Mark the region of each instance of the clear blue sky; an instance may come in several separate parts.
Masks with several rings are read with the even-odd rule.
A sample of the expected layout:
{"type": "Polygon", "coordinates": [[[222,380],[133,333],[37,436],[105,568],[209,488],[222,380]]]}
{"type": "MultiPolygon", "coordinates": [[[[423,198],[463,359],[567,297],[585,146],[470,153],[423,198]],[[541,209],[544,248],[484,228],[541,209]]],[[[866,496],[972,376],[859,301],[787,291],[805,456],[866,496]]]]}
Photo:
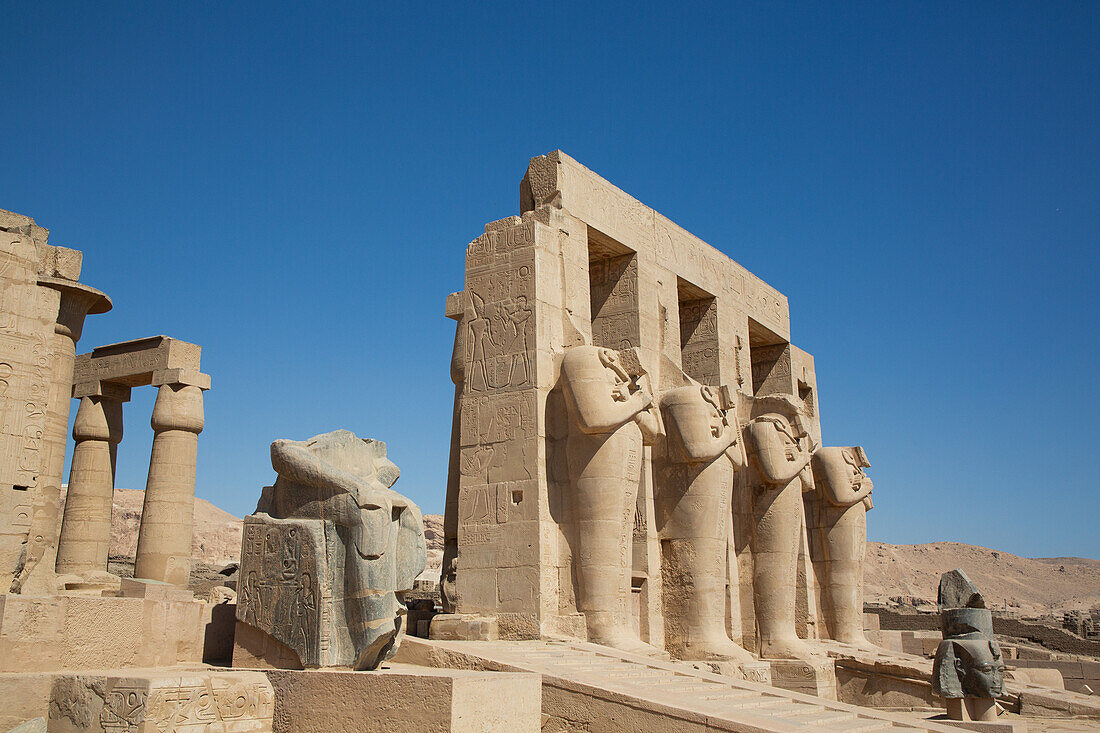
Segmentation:
{"type": "MultiPolygon", "coordinates": [[[[727,253],[790,297],[793,341],[815,355],[826,444],[866,446],[877,488],[869,535],[898,544],[954,539],[1031,556],[1100,555],[1097,341],[1100,210],[1100,4],[1094,2],[724,3],[684,10],[675,4],[463,3],[25,3],[3,3],[4,37],[0,53],[0,207],[31,215],[52,231],[51,242],[85,251],[83,280],[111,294],[116,310],[89,320],[80,348],[161,333],[200,343],[212,383],[200,445],[197,494],[239,515],[252,511],[261,486],[273,480],[267,444],[342,427],[385,440],[404,475],[397,486],[429,512],[442,511],[453,389],[447,373],[454,324],[443,316],[445,294],[463,288],[463,248],[489,221],[518,212],[518,184],[530,157],[559,148],[727,253]]],[[[153,390],[143,389],[128,406],[117,484],[141,489],[147,472],[153,390]]]]}

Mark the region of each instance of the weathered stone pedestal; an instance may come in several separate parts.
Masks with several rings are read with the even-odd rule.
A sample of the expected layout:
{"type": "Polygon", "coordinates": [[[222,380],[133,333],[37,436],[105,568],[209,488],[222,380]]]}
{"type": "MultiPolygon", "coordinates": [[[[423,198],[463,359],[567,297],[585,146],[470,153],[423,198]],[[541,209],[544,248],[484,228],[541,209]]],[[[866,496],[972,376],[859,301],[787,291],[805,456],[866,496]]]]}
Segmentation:
{"type": "Polygon", "coordinates": [[[432,618],[429,630],[429,638],[439,640],[455,640],[488,641],[499,639],[499,633],[497,621],[495,617],[480,616],[475,614],[440,614],[432,618]]]}
{"type": "Polygon", "coordinates": [[[206,627],[210,620],[210,605],[193,599],[158,599],[146,597],[112,597],[67,593],[58,596],[44,597],[11,594],[0,596],[0,672],[47,672],[65,669],[70,670],[162,666],[202,663],[206,627]]]}
{"type": "Polygon", "coordinates": [[[221,733],[271,733],[274,710],[274,696],[271,684],[262,672],[204,670],[183,672],[127,670],[123,672],[58,676],[54,681],[51,695],[47,730],[51,733],[162,733],[166,731],[217,731],[221,733]]]}
{"type": "Polygon", "coordinates": [[[275,692],[275,712],[273,730],[277,733],[386,733],[397,731],[404,733],[505,733],[535,733],[541,729],[542,693],[540,675],[527,673],[483,672],[421,668],[409,665],[394,665],[393,668],[366,672],[323,670],[296,671],[282,670],[266,672],[275,692]]]}
{"type": "Polygon", "coordinates": [[[819,661],[783,660],[774,660],[769,662],[771,666],[771,684],[779,688],[816,696],[828,700],[837,700],[837,683],[833,659],[823,658],[819,661]]]}

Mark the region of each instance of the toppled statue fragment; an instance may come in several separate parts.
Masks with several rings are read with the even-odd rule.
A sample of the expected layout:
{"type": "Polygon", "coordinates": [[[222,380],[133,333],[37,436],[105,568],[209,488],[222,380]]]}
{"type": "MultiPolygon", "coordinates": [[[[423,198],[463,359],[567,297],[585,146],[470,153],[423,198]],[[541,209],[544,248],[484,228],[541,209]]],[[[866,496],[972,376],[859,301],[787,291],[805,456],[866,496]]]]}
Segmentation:
{"type": "Polygon", "coordinates": [[[426,549],[421,514],[416,505],[390,488],[400,475],[398,467],[386,458],[385,442],[359,438],[343,429],[303,441],[277,440],[271,445],[271,460],[278,477],[273,487],[265,487],[255,514],[245,519],[237,615],[239,621],[268,635],[297,654],[299,666],[373,669],[396,653],[405,612],[403,597],[426,565],[426,549]]]}
{"type": "Polygon", "coordinates": [[[941,614],[943,640],[937,649],[932,675],[933,694],[945,699],[949,717],[955,720],[991,721],[996,719],[996,698],[1004,693],[1004,663],[1000,648],[993,635],[991,611],[985,607],[984,598],[962,570],[954,570],[942,575],[938,595],[941,614]]]}
{"type": "Polygon", "coordinates": [[[938,592],[938,608],[941,613],[947,609],[970,608],[987,608],[984,598],[961,568],[942,574],[938,592]]]}

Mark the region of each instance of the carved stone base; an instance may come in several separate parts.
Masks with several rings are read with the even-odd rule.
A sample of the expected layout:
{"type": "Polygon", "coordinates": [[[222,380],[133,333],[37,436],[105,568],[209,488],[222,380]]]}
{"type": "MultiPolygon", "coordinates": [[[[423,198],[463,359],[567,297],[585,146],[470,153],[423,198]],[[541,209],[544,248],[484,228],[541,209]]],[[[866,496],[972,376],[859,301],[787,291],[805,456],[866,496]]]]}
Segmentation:
{"type": "Polygon", "coordinates": [[[136,733],[159,733],[166,730],[217,730],[223,733],[271,733],[274,710],[274,696],[272,686],[262,672],[217,672],[205,671],[157,672],[130,671],[104,674],[61,675],[54,680],[50,700],[48,726],[49,733],[114,733],[121,730],[136,733]]]}
{"type": "Polygon", "coordinates": [[[395,664],[391,670],[388,664],[379,670],[364,672],[330,670],[272,671],[266,673],[278,698],[279,714],[274,726],[275,733],[333,733],[337,731],[400,731],[404,733],[487,733],[498,730],[513,733],[539,733],[541,724],[542,694],[540,675],[527,673],[487,672],[422,668],[395,664]]]}
{"type": "Polygon", "coordinates": [[[232,666],[237,668],[258,669],[283,669],[302,670],[304,666],[297,652],[265,632],[248,624],[237,621],[233,641],[232,666]]]}
{"type": "Polygon", "coordinates": [[[204,644],[207,626],[211,621],[211,606],[200,601],[89,595],[75,593],[48,597],[9,594],[0,596],[0,672],[24,672],[169,666],[184,663],[201,663],[204,659],[204,644]]]}
{"type": "Polygon", "coordinates": [[[488,617],[469,614],[440,614],[432,618],[429,631],[429,638],[439,640],[454,640],[493,641],[499,638],[497,619],[493,617],[488,617]]]}
{"type": "Polygon", "coordinates": [[[771,668],[771,684],[779,688],[816,696],[829,700],[837,700],[837,686],[834,662],[830,659],[823,659],[819,662],[810,662],[791,660],[775,660],[769,661],[771,668]]]}
{"type": "Polygon", "coordinates": [[[929,721],[942,725],[946,725],[980,733],[1027,733],[1028,727],[1025,720],[1018,717],[1004,721],[961,721],[950,719],[948,715],[938,715],[928,718],[929,721]]]}
{"type": "Polygon", "coordinates": [[[772,685],[772,662],[766,661],[761,661],[742,663],[728,661],[720,662],[692,662],[694,667],[736,679],[772,685]]]}

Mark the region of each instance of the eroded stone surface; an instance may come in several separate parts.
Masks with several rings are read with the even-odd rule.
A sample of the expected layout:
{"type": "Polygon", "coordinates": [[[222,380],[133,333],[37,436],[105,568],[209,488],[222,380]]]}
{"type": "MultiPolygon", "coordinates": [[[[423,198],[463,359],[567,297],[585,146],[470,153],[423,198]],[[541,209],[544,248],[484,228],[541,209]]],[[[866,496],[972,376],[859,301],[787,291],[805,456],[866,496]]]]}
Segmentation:
{"type": "Polygon", "coordinates": [[[0,210],[0,568],[6,592],[52,593],[56,589],[53,572],[59,522],[59,505],[75,352],[86,314],[107,312],[112,304],[102,292],[79,283],[81,256],[78,251],[46,244],[50,233],[26,216],[0,210]]]}
{"type": "Polygon", "coordinates": [[[169,733],[197,730],[217,730],[223,733],[269,733],[272,729],[274,698],[272,687],[263,673],[231,671],[155,672],[134,671],[121,674],[59,676],[54,682],[50,700],[47,730],[51,733],[169,733]]]}
{"type": "Polygon", "coordinates": [[[962,569],[956,569],[943,574],[940,581],[938,593],[938,607],[941,612],[947,609],[968,608],[987,608],[984,598],[962,569]]]}

